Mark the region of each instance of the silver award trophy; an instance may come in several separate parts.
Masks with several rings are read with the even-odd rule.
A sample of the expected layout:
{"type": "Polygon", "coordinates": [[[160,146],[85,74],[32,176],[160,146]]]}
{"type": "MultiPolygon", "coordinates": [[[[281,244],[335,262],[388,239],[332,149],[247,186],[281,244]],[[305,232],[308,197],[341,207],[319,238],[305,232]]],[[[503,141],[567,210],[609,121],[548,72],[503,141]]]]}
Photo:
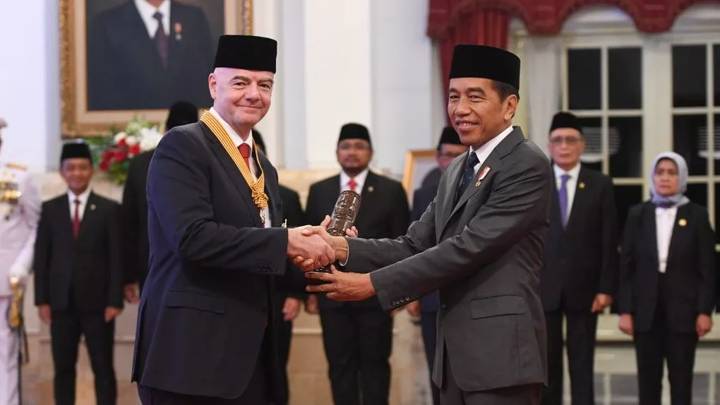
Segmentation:
{"type": "MultiPolygon", "coordinates": [[[[345,236],[346,230],[352,227],[359,211],[361,200],[360,195],[353,191],[347,190],[341,192],[335,204],[331,217],[331,221],[327,229],[328,233],[333,236],[345,236]]],[[[313,271],[330,273],[330,265],[313,271]]]]}

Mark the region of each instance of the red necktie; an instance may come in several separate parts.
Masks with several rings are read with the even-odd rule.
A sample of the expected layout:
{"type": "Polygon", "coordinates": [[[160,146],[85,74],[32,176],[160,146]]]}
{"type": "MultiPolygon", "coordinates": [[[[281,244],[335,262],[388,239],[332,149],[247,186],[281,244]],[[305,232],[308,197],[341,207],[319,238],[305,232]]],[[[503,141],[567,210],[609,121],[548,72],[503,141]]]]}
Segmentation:
{"type": "Polygon", "coordinates": [[[351,192],[352,191],[356,191],[356,188],[358,184],[355,182],[354,178],[350,178],[350,179],[347,184],[351,192]]]}
{"type": "Polygon", "coordinates": [[[74,238],[77,238],[79,234],[80,224],[81,223],[79,215],[79,207],[81,202],[78,198],[73,201],[74,205],[74,214],[72,220],[72,229],[74,238]]]}
{"type": "Polygon", "coordinates": [[[250,153],[250,147],[249,145],[245,143],[241,143],[238,147],[238,149],[244,160],[248,168],[250,169],[249,161],[250,153]]]}

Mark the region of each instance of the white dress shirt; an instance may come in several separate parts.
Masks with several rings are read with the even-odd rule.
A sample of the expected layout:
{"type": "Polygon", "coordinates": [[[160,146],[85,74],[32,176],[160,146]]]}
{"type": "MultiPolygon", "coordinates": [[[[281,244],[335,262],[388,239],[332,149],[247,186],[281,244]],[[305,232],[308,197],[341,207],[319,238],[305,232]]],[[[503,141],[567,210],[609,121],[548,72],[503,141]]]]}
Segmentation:
{"type": "MultiPolygon", "coordinates": [[[[356,186],[354,191],[360,195],[362,194],[362,190],[368,174],[369,170],[367,168],[359,174],[353,178],[356,183],[356,186]]],[[[341,170],[340,177],[340,188],[341,192],[343,191],[350,190],[348,183],[351,177],[341,170]]]]}
{"type": "MultiPolygon", "coordinates": [[[[250,149],[249,165],[253,179],[257,181],[256,173],[259,173],[257,161],[255,162],[253,150],[253,143],[252,130],[244,141],[235,131],[219,114],[214,108],[210,108],[210,113],[217,119],[228,134],[236,148],[240,146],[240,144],[244,143],[249,145],[250,149]]],[[[269,207],[267,207],[262,209],[261,213],[263,218],[265,218],[265,222],[264,226],[267,228],[271,227],[271,221],[269,207]]]]}
{"type": "Polygon", "coordinates": [[[657,246],[659,266],[658,271],[661,273],[665,273],[667,269],[667,261],[672,234],[677,211],[677,206],[673,207],[667,208],[656,207],[655,211],[656,217],[656,232],[657,246]]]}
{"type": "Polygon", "coordinates": [[[75,201],[76,199],[80,201],[78,208],[78,213],[79,219],[81,222],[84,216],[84,212],[87,206],[87,202],[91,189],[88,187],[84,192],[76,196],[72,191],[68,190],[67,194],[69,201],[70,219],[73,220],[75,213],[75,201]]]}
{"type": "Polygon", "coordinates": [[[170,0],[164,0],[158,8],[153,7],[147,0],[135,0],[134,3],[148,32],[148,37],[153,38],[158,28],[158,21],[152,16],[157,12],[163,13],[162,14],[163,29],[166,35],[170,35],[169,29],[170,29],[170,0]]]}
{"type": "Polygon", "coordinates": [[[499,134],[475,150],[474,151],[478,158],[479,163],[474,166],[474,173],[477,174],[477,172],[487,158],[497,146],[500,143],[513,131],[513,127],[511,125],[499,134]]]}
{"type": "Polygon", "coordinates": [[[581,165],[579,163],[569,171],[565,171],[557,165],[553,164],[553,169],[555,177],[557,190],[559,191],[562,185],[562,176],[566,174],[570,176],[566,184],[567,198],[567,216],[566,220],[570,217],[579,176],[581,165]]]}

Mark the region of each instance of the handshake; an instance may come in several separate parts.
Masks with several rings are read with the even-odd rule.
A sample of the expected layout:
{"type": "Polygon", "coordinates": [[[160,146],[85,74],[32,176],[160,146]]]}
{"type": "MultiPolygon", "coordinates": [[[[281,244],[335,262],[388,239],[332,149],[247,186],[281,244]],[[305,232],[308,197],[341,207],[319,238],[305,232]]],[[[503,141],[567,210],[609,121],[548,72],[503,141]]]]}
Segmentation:
{"type": "MultiPolygon", "coordinates": [[[[287,254],[292,260],[295,265],[305,272],[306,278],[322,283],[320,284],[307,286],[307,291],[313,293],[325,293],[328,298],[341,301],[354,301],[367,299],[376,293],[367,274],[359,274],[337,271],[332,264],[337,261],[343,263],[347,261],[348,255],[348,244],[346,238],[342,236],[334,236],[328,233],[327,228],[330,223],[330,217],[326,217],[319,226],[305,226],[288,230],[288,247],[287,254]],[[330,265],[330,272],[315,272],[311,271],[330,265]]],[[[358,233],[354,226],[346,230],[346,237],[356,237],[358,233]]]]}
{"type": "MultiPolygon", "coordinates": [[[[344,237],[330,235],[327,231],[327,227],[330,222],[330,217],[327,216],[319,226],[306,226],[288,229],[288,241],[287,254],[296,265],[304,271],[309,271],[328,266],[336,261],[343,262],[347,260],[348,247],[347,242],[344,237]]],[[[357,229],[353,227],[346,231],[347,236],[353,237],[357,236],[357,229]]]]}

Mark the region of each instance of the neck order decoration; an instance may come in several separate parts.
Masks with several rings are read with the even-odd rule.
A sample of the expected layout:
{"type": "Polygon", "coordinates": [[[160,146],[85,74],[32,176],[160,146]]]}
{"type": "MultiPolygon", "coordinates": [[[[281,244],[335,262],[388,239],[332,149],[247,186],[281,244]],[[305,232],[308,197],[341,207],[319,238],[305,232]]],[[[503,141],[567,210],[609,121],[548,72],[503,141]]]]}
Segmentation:
{"type": "Polygon", "coordinates": [[[211,131],[215,136],[238,168],[251,191],[253,202],[259,211],[268,207],[268,195],[264,192],[265,182],[264,173],[261,167],[256,145],[253,145],[253,151],[255,155],[255,162],[258,162],[257,167],[261,171],[256,181],[253,177],[250,170],[245,161],[220,122],[207,110],[200,119],[211,131]]]}

